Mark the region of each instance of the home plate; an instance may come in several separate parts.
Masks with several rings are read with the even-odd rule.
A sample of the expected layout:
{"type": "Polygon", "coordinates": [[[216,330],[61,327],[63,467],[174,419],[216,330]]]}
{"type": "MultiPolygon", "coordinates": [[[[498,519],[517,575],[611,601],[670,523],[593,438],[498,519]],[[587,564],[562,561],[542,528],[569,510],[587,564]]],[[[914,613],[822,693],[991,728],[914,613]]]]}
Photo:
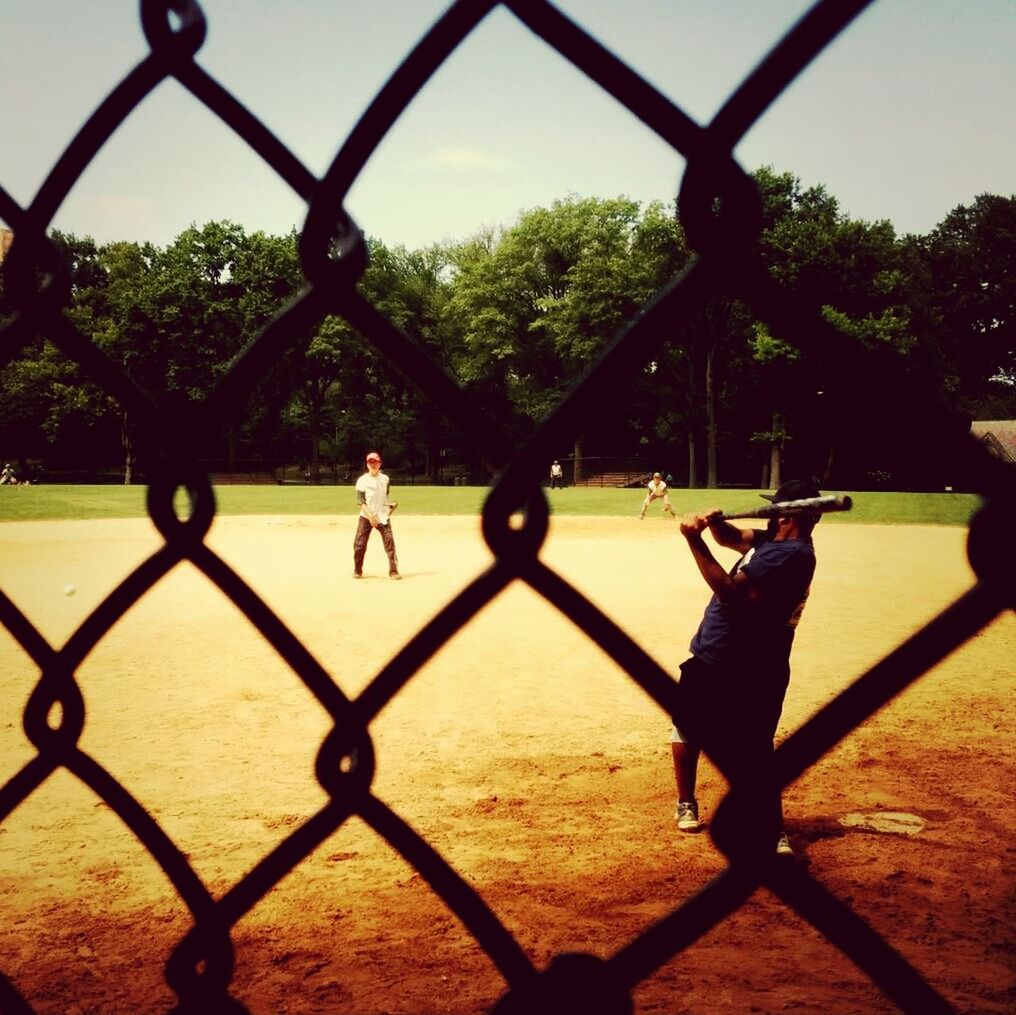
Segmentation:
{"type": "Polygon", "coordinates": [[[856,828],[877,832],[915,836],[925,828],[925,820],[915,815],[902,812],[885,812],[881,811],[872,813],[854,813],[848,814],[838,819],[839,823],[845,827],[856,828]]]}

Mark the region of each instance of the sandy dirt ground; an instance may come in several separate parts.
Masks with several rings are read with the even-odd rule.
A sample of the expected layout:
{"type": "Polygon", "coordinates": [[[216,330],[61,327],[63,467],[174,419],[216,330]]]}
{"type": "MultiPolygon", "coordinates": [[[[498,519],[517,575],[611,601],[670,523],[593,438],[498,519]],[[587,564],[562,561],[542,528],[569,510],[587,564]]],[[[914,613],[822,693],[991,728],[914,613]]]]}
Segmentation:
{"type": "MultiPolygon", "coordinates": [[[[472,885],[537,966],[568,950],[609,957],[705,886],[725,865],[711,838],[677,833],[667,718],[624,672],[533,591],[515,584],[445,646],[379,714],[371,729],[378,760],[373,792],[418,832],[472,885]]],[[[983,631],[831,751],[786,793],[787,826],[800,864],[888,939],[960,1013],[1016,1011],[1013,920],[1016,619],[1009,613],[983,631]]],[[[173,571],[115,625],[77,672],[88,713],[81,745],[154,816],[217,898],[326,802],[313,765],[330,723],[318,702],[221,593],[186,563],[173,571]]],[[[361,820],[353,818],[236,923],[233,993],[252,1013],[470,1013],[487,1011],[506,987],[495,965],[422,878],[361,820]]],[[[176,1000],[163,978],[166,959],[192,921],[164,874],[104,802],[61,770],[0,823],[0,970],[39,1014],[167,1012],[176,1000]]],[[[352,518],[217,518],[207,540],[288,624],[348,696],[357,695],[412,634],[491,562],[476,520],[400,516],[394,522],[404,581],[390,583],[379,539],[370,544],[364,581],[351,580],[352,518]]],[[[815,530],[819,569],[795,647],[792,682],[779,736],[784,737],[972,583],[962,528],[848,526],[831,522],[815,530]]],[[[879,1013],[897,1009],[806,921],[762,889],[743,908],[641,983],[633,995],[638,1013],[766,1012],[879,1013]]],[[[554,519],[542,555],[675,675],[708,597],[673,522],[654,512],[642,523],[632,519],[554,519]]],[[[0,586],[55,648],[61,646],[92,609],[160,543],[149,522],[6,523],[0,527],[0,586]]],[[[22,729],[22,712],[39,673],[8,632],[0,629],[0,784],[14,776],[35,754],[22,729]]],[[[725,789],[722,778],[705,763],[698,794],[707,823],[725,789]]]]}

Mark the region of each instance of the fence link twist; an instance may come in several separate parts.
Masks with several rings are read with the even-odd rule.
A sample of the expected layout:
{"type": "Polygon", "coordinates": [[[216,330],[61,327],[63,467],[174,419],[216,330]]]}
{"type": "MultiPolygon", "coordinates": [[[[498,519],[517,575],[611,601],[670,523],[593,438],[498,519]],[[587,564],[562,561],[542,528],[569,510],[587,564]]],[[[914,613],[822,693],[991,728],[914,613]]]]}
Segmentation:
{"type": "MultiPolygon", "coordinates": [[[[205,17],[196,0],[142,0],[139,15],[151,51],[104,100],[60,157],[29,207],[21,207],[0,187],[0,214],[17,236],[4,270],[18,312],[0,333],[0,364],[10,361],[34,335],[45,334],[116,400],[144,430],[156,457],[146,503],[164,543],[101,603],[60,650],[54,650],[1,590],[0,619],[41,671],[24,713],[24,728],[37,753],[0,791],[0,822],[61,767],[73,774],[107,803],[156,860],[193,916],[193,926],[174,949],[164,974],[182,1012],[246,1011],[229,993],[234,963],[231,930],[240,918],[353,815],[363,820],[414,866],[488,954],[508,985],[495,1011],[578,1010],[630,1013],[635,986],[714,927],[764,885],[841,949],[901,1009],[926,1015],[952,1008],[894,948],[798,865],[779,865],[751,829],[751,813],[735,784],[718,810],[712,834],[730,863],[708,886],[607,959],[563,953],[540,971],[475,890],[416,832],[372,794],[372,720],[442,645],[516,580],[527,583],[614,659],[668,716],[682,710],[673,679],[613,622],[539,558],[550,515],[540,484],[549,450],[574,436],[665,343],[679,340],[682,325],[715,294],[737,296],[779,336],[834,367],[842,385],[829,393],[844,421],[860,417],[847,378],[866,377],[867,405],[901,406],[893,425],[920,425],[924,439],[984,501],[969,527],[968,554],[977,581],[962,597],[863,675],[780,746],[767,776],[772,793],[788,786],[846,735],[1014,602],[1008,523],[1016,516],[1012,469],[988,453],[931,393],[913,390],[889,362],[871,363],[871,356],[823,320],[817,307],[786,297],[752,252],[761,219],[757,192],[731,154],[742,136],[804,68],[867,6],[866,0],[818,2],[752,72],[707,126],[700,126],[545,0],[459,0],[439,19],[376,96],[320,181],[194,59],[205,37],[205,17]],[[364,236],[342,206],[350,187],[401,112],[470,32],[497,6],[503,6],[686,158],[679,198],[680,221],[697,255],[607,347],[525,446],[515,448],[432,358],[363,297],[356,287],[368,261],[364,236]],[[209,477],[195,464],[202,436],[227,424],[280,354],[299,345],[326,314],[342,315],[441,408],[497,476],[484,505],[482,532],[496,560],[408,642],[352,701],[257,594],[203,542],[217,509],[209,477]],[[71,324],[63,312],[71,296],[68,267],[46,233],[53,216],[95,155],[150,92],[173,77],[251,147],[309,206],[298,248],[307,286],[248,346],[208,398],[183,419],[168,414],[71,324]],[[316,776],[330,799],[217,900],[213,898],[184,855],[159,824],[101,764],[79,747],[86,707],[75,672],[112,626],[159,580],[184,560],[198,568],[240,609],[328,712],[334,725],[316,754],[316,776]],[[183,487],[189,495],[192,512],[183,520],[174,511],[174,495],[183,487]],[[55,729],[47,721],[58,704],[62,718],[55,729]]],[[[30,1012],[13,983],[0,976],[0,1009],[30,1012]]]]}

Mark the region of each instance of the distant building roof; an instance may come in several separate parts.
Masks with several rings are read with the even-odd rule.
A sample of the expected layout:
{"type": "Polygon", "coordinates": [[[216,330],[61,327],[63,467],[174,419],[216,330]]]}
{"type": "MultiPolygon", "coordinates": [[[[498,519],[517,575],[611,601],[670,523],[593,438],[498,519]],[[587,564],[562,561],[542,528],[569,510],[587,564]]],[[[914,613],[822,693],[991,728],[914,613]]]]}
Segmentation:
{"type": "Polygon", "coordinates": [[[989,420],[971,422],[970,430],[973,435],[986,443],[991,447],[996,441],[1008,455],[1010,459],[1016,461],[1016,420],[989,420]]]}

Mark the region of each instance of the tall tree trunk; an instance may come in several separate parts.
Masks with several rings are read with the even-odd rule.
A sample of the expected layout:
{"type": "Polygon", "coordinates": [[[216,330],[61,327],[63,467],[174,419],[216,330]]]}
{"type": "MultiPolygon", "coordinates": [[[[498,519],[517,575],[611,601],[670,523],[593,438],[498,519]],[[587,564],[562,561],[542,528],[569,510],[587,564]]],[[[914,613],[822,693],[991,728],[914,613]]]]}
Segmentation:
{"type": "Polygon", "coordinates": [[[688,472],[688,488],[697,488],[699,467],[697,455],[698,443],[699,402],[696,383],[699,358],[694,344],[687,349],[687,370],[684,389],[685,395],[685,416],[687,424],[688,472]]]}
{"type": "Polygon", "coordinates": [[[778,488],[782,481],[782,463],[785,438],[781,414],[775,409],[772,415],[769,473],[769,482],[774,490],[778,488]]]}
{"type": "Polygon", "coordinates": [[[778,488],[782,481],[782,446],[780,442],[772,442],[770,453],[770,459],[769,476],[771,487],[774,490],[778,488]]]}
{"type": "Polygon", "coordinates": [[[416,452],[417,448],[416,435],[416,431],[411,428],[405,436],[406,444],[409,460],[409,481],[411,486],[413,484],[416,472],[416,452]]]}
{"type": "Polygon", "coordinates": [[[427,483],[433,484],[437,483],[442,439],[442,431],[437,427],[433,427],[427,431],[427,441],[425,454],[424,471],[427,483]]]}
{"type": "Polygon", "coordinates": [[[315,485],[320,485],[320,435],[317,426],[313,425],[310,440],[310,463],[309,470],[311,482],[315,485]]]}
{"type": "Polygon", "coordinates": [[[716,399],[714,377],[714,357],[716,348],[714,343],[710,348],[707,354],[705,375],[707,436],[707,471],[706,488],[714,490],[717,486],[717,437],[716,414],[716,399]]]}
{"type": "Polygon", "coordinates": [[[131,426],[127,413],[123,412],[121,416],[121,439],[124,456],[124,485],[133,485],[133,469],[135,461],[134,449],[131,432],[131,426]]]}
{"type": "Polygon", "coordinates": [[[309,388],[309,405],[308,420],[310,428],[310,453],[309,476],[310,482],[316,485],[320,485],[320,449],[323,411],[322,413],[324,390],[316,381],[311,381],[309,388]]]}
{"type": "Polygon", "coordinates": [[[574,456],[573,485],[579,485],[583,477],[583,437],[580,435],[575,438],[574,449],[574,456]]]}

